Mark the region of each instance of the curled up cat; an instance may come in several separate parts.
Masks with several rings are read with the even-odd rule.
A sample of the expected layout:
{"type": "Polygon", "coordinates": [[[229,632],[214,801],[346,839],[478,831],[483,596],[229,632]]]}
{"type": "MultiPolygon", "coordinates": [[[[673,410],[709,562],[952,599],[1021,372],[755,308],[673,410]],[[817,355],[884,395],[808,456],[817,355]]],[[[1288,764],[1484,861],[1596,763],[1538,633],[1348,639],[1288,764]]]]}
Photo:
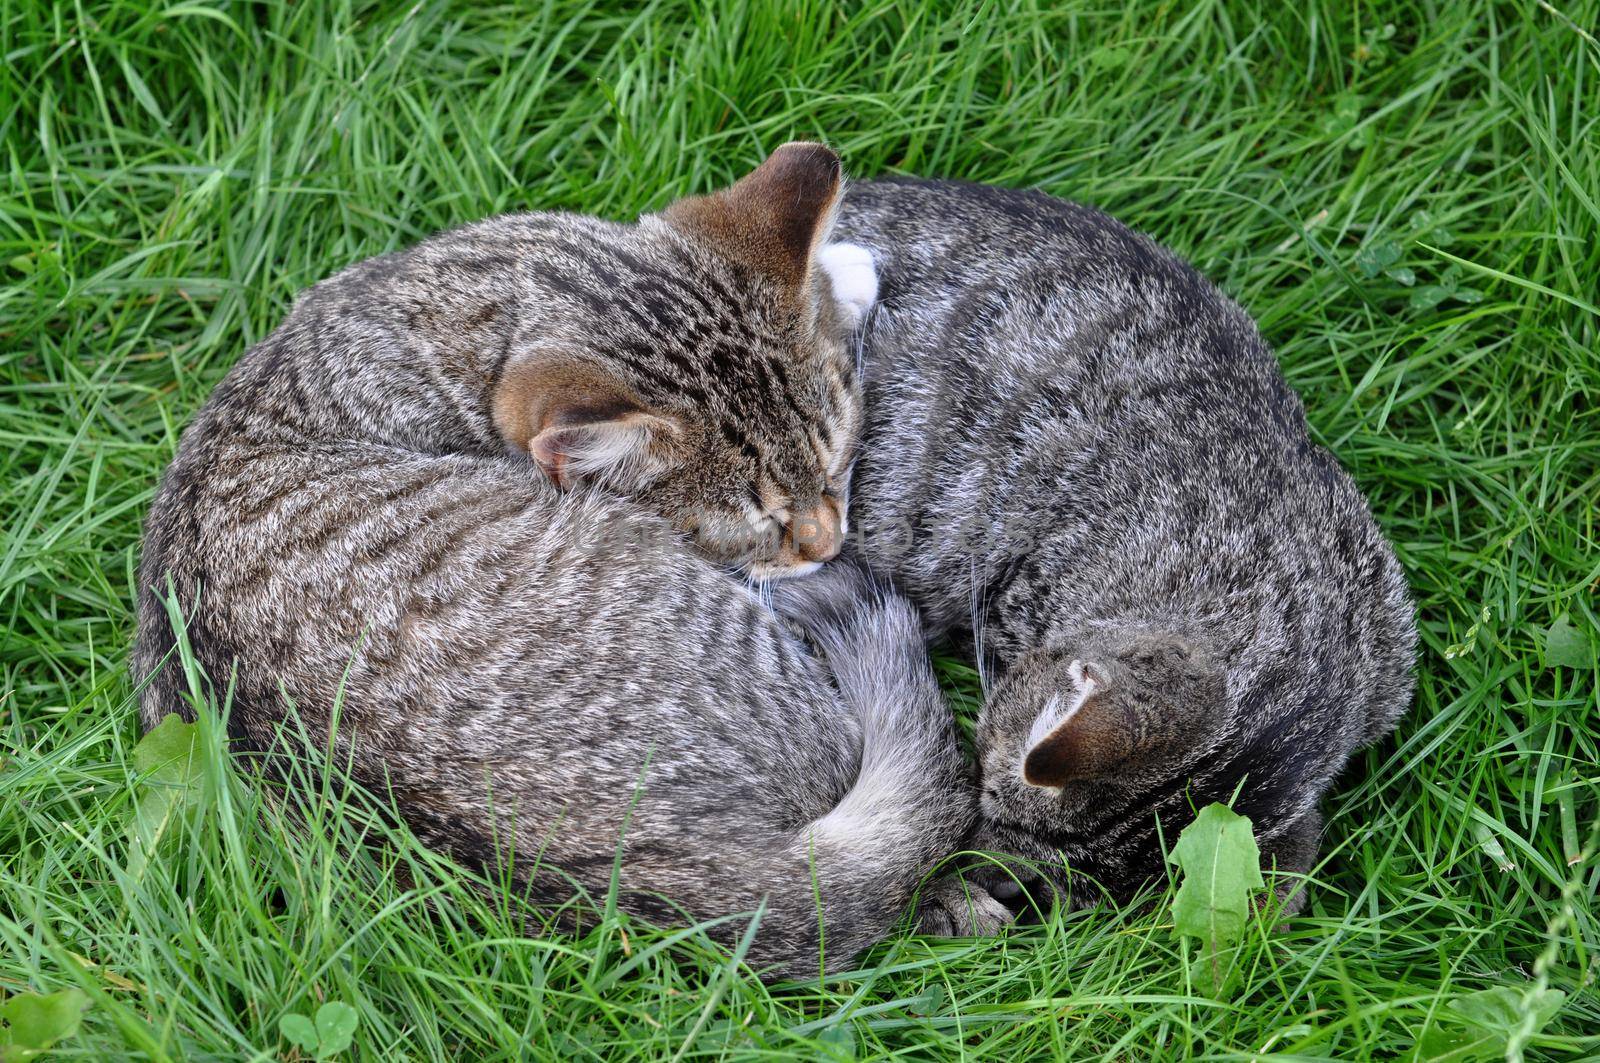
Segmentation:
{"type": "Polygon", "coordinates": [[[1403,574],[1351,477],[1310,435],[1303,408],[1249,316],[1178,257],[1101,212],[1034,192],[948,182],[898,179],[852,183],[839,216],[839,236],[871,250],[879,272],[879,298],[865,333],[866,446],[855,473],[855,518],[864,558],[918,604],[933,637],[970,636],[988,681],[975,737],[981,786],[979,822],[969,846],[1021,859],[986,877],[994,892],[1013,898],[1017,879],[1052,887],[1079,904],[1131,896],[1163,873],[1163,853],[1198,808],[1218,800],[1249,816],[1282,895],[1297,906],[1320,844],[1319,800],[1353,751],[1388,734],[1410,700],[1416,629],[1403,574]]]}
{"type": "Polygon", "coordinates": [[[849,474],[861,428],[861,394],[849,337],[874,296],[875,276],[864,252],[827,243],[841,191],[838,157],[820,145],[789,144],[728,190],[680,201],[631,225],[551,212],[500,216],[355,265],[303,293],[283,323],[237,362],[187,429],[146,520],[135,671],[153,676],[140,703],[145,725],[190,708],[164,603],[174,594],[195,656],[217,691],[233,684],[229,734],[237,750],[272,750],[290,705],[320,742],[342,700],[333,753],[367,789],[388,794],[422,840],[481,866],[511,860],[517,883],[543,906],[604,894],[621,844],[621,907],[658,922],[722,919],[712,933],[732,941],[749,923],[727,917],[766,908],[747,960],[765,973],[797,976],[837,969],[899,920],[921,882],[970,830],[974,800],[913,608],[844,567],[777,593],[778,606],[818,647],[815,656],[765,604],[751,581],[806,573],[834,556],[847,529],[849,474]]]}

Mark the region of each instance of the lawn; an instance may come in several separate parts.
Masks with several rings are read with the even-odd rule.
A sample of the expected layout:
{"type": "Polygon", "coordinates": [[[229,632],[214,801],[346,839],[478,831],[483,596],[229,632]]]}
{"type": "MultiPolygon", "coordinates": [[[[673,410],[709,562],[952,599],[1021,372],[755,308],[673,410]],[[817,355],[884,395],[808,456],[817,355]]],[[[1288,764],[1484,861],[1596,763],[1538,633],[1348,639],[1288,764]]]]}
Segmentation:
{"type": "MultiPolygon", "coordinates": [[[[343,1002],[357,1020],[345,1059],[716,1057],[1405,1058],[1459,1036],[1458,1058],[1599,1058],[1600,723],[1595,686],[1600,622],[1600,2],[1151,4],[873,0],[852,4],[473,4],[0,2],[0,509],[0,996],[78,988],[90,1003],[63,1059],[295,1059],[282,1019],[343,1002]],[[140,519],[183,426],[236,357],[278,321],[297,291],[345,264],[495,211],[556,207],[622,218],[731,178],[791,137],[827,139],[857,176],[905,172],[1032,186],[1103,207],[1180,251],[1252,311],[1307,405],[1313,430],[1356,475],[1411,577],[1423,636],[1416,703],[1394,737],[1355,759],[1331,797],[1323,863],[1307,910],[1276,931],[1254,925],[1230,1000],[1212,1000],[1193,982],[1168,904],[1071,913],[988,942],[896,938],[829,983],[765,987],[697,933],[667,934],[614,915],[586,935],[522,935],[512,899],[481,892],[358,802],[322,798],[302,830],[229,765],[219,731],[204,717],[183,816],[150,861],[129,843],[133,813],[169,792],[141,777],[128,654],[140,519]],[[1512,1018],[1473,1024],[1500,1003],[1512,1018]]],[[[970,714],[977,683],[960,661],[944,662],[956,705],[970,714]]]]}

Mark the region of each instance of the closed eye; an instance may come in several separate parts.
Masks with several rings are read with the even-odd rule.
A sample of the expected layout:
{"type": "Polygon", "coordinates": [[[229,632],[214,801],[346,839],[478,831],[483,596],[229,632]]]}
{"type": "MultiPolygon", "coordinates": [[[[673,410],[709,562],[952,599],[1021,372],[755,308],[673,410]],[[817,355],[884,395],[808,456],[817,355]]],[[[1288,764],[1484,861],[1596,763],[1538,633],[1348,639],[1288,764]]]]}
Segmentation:
{"type": "Polygon", "coordinates": [[[842,479],[846,478],[862,445],[861,437],[854,429],[853,423],[840,426],[832,418],[823,423],[826,437],[813,429],[810,433],[810,442],[825,478],[831,488],[842,479]]]}
{"type": "Polygon", "coordinates": [[[749,497],[744,506],[744,518],[753,530],[763,534],[776,531],[787,525],[789,515],[787,510],[774,511],[759,494],[752,489],[749,497]]]}
{"type": "Polygon", "coordinates": [[[758,532],[764,532],[775,529],[778,523],[771,515],[762,511],[759,507],[751,506],[746,506],[744,510],[744,517],[749,526],[758,532]]]}
{"type": "Polygon", "coordinates": [[[836,459],[834,465],[829,470],[828,478],[830,489],[837,491],[840,486],[848,485],[855,460],[862,445],[857,441],[844,449],[836,459]]]}
{"type": "Polygon", "coordinates": [[[754,526],[762,526],[767,523],[786,527],[792,518],[792,513],[787,503],[777,501],[774,495],[765,494],[752,486],[749,490],[749,499],[747,503],[747,519],[751,519],[754,526]]]}
{"type": "Polygon", "coordinates": [[[831,483],[838,475],[839,455],[834,452],[831,438],[826,440],[822,436],[815,428],[809,432],[809,440],[818,464],[818,468],[822,470],[824,479],[831,483]]]}

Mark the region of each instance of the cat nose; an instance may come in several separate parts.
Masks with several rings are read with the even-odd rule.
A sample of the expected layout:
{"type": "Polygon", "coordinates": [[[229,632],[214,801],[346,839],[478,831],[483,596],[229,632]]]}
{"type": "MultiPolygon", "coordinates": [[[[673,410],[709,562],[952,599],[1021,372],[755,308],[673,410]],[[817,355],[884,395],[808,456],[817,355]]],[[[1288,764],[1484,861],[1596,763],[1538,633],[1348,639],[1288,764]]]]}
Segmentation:
{"type": "Polygon", "coordinates": [[[843,544],[842,514],[838,503],[832,498],[824,496],[816,507],[809,512],[792,517],[790,532],[795,550],[803,560],[815,562],[824,562],[837,556],[843,544]]]}

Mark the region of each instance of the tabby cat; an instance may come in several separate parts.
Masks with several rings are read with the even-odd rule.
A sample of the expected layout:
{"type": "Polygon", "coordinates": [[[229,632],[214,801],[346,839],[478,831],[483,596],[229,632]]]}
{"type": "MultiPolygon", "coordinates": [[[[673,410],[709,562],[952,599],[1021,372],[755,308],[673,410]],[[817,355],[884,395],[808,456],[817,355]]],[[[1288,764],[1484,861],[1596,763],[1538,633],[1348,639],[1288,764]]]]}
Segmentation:
{"type": "MultiPolygon", "coordinates": [[[[1266,857],[1281,869],[1308,872],[1319,848],[1319,799],[1353,751],[1386,735],[1409,702],[1416,631],[1403,575],[1351,478],[1309,435],[1303,408],[1247,314],[1173,254],[1100,212],[1033,192],[934,181],[894,180],[852,184],[836,232],[874,253],[881,289],[865,336],[866,447],[855,476],[855,515],[865,557],[915,600],[935,636],[971,631],[989,678],[976,733],[982,796],[973,847],[1029,858],[1013,870],[1061,888],[1085,880],[1073,900],[1128,896],[1162,871],[1162,850],[1203,804],[1225,801],[1252,819],[1266,857]]],[[[1279,889],[1304,897],[1284,875],[1279,889]]]]}
{"type": "Polygon", "coordinates": [[[914,613],[903,600],[856,590],[847,569],[780,596],[780,603],[823,652],[826,668],[725,564],[764,579],[806,572],[838,551],[862,404],[848,337],[874,296],[871,260],[857,248],[826,244],[841,188],[838,158],[820,145],[793,144],[724,192],[680,201],[631,225],[555,213],[501,216],[353,266],[302,294],[281,326],[237,362],[187,429],[146,521],[136,671],[154,674],[140,706],[145,725],[189,707],[164,604],[174,594],[196,659],[218,688],[233,683],[229,732],[238,750],[269,751],[291,704],[314,734],[328,735],[342,697],[334,751],[364,786],[389,794],[423,840],[486,866],[511,852],[517,877],[540,904],[605,893],[620,838],[622,907],[661,922],[767,909],[749,961],[783,976],[837,967],[896,921],[920,881],[969,829],[974,803],[914,613]]]}

